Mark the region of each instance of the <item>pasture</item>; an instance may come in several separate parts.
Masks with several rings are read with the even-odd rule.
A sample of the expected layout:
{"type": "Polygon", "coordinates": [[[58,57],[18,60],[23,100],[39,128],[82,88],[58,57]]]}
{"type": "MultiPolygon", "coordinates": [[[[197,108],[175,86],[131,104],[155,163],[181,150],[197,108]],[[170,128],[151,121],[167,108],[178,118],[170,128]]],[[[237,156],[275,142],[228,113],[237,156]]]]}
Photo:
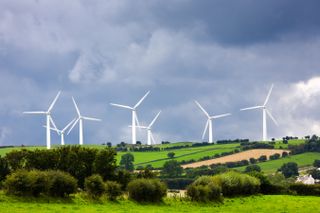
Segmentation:
{"type": "Polygon", "coordinates": [[[319,207],[320,197],[306,196],[272,195],[267,195],[233,198],[225,199],[223,204],[213,203],[206,203],[206,204],[190,202],[191,201],[170,198],[166,198],[163,203],[157,204],[138,204],[135,202],[123,198],[122,200],[115,202],[103,201],[105,200],[97,201],[89,200],[78,194],[68,200],[50,198],[33,198],[15,197],[7,196],[0,192],[0,212],[14,212],[27,213],[31,212],[35,213],[52,212],[110,212],[114,213],[131,212],[147,212],[156,213],[179,212],[194,213],[199,212],[203,213],[210,212],[237,212],[241,213],[254,212],[302,212],[319,212],[319,207]]]}

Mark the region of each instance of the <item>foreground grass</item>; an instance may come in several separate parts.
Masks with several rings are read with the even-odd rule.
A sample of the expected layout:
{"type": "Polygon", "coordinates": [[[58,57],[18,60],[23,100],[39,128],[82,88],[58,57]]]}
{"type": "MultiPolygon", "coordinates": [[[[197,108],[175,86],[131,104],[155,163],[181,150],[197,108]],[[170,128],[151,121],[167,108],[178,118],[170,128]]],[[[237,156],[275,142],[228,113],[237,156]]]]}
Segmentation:
{"type": "Polygon", "coordinates": [[[114,213],[127,212],[143,212],[156,213],[181,212],[192,213],[197,212],[201,213],[210,212],[240,212],[238,213],[256,212],[320,212],[319,205],[320,197],[304,196],[274,195],[255,196],[229,199],[225,199],[223,204],[212,203],[202,204],[186,201],[175,200],[172,198],[167,198],[163,203],[157,204],[139,204],[125,199],[115,202],[110,202],[106,201],[96,202],[85,199],[78,195],[69,200],[47,199],[24,198],[10,197],[0,193],[0,212],[30,212],[34,213],[55,212],[110,212],[114,213]]]}
{"type": "MultiPolygon", "coordinates": [[[[299,167],[304,167],[311,166],[316,159],[320,159],[320,153],[312,152],[308,153],[306,153],[288,156],[289,157],[282,158],[275,160],[271,160],[261,163],[257,163],[261,168],[263,172],[268,173],[273,173],[277,171],[284,163],[292,162],[296,162],[297,163],[299,167]]],[[[246,167],[245,165],[244,167],[235,168],[238,170],[243,171],[244,171],[246,167]]]]}

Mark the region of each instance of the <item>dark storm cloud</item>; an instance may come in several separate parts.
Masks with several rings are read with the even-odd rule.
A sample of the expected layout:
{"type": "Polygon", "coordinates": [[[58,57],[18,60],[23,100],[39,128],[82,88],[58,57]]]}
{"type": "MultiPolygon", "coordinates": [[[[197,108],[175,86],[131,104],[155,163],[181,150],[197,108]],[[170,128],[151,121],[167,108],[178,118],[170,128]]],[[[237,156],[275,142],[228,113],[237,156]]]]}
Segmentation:
{"type": "MultiPolygon", "coordinates": [[[[276,137],[280,137],[286,134],[297,134],[301,135],[320,132],[317,109],[319,96],[319,51],[320,47],[318,1],[221,1],[122,1],[66,1],[62,3],[57,1],[7,1],[0,2],[0,94],[2,98],[0,102],[0,144],[44,144],[43,117],[24,116],[20,113],[25,110],[45,110],[60,88],[63,92],[52,114],[60,128],[76,115],[70,96],[75,96],[81,110],[85,115],[98,117],[104,119],[102,123],[85,122],[85,142],[92,143],[130,141],[130,112],[109,106],[109,102],[132,105],[149,89],[151,94],[139,108],[138,113],[141,122],[147,124],[160,109],[163,111],[155,126],[154,133],[158,140],[199,140],[206,120],[192,100],[197,99],[210,112],[214,114],[232,112],[234,116],[219,120],[214,125],[215,138],[259,138],[261,134],[261,112],[257,111],[253,112],[239,113],[239,108],[262,103],[271,83],[275,83],[275,89],[269,104],[272,111],[279,120],[280,128],[269,123],[269,133],[276,137]]],[[[76,143],[77,139],[77,131],[73,131],[66,141],[76,143]]],[[[139,138],[145,141],[145,134],[141,131],[139,138]]],[[[53,136],[56,143],[60,140],[58,136],[53,136]]]]}

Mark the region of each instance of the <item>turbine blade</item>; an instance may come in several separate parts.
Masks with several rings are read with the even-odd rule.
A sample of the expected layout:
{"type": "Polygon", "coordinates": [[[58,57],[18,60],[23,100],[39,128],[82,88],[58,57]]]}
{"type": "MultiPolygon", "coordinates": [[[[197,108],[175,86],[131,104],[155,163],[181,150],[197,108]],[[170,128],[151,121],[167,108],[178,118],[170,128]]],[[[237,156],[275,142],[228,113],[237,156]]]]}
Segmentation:
{"type": "Polygon", "coordinates": [[[270,89],[269,90],[268,94],[263,105],[265,106],[267,103],[269,99],[274,85],[272,84],[270,89]]]}
{"type": "Polygon", "coordinates": [[[210,118],[209,114],[208,113],[200,104],[200,103],[195,100],[196,105],[201,109],[208,118],[210,118]]]}
{"type": "Polygon", "coordinates": [[[87,117],[83,116],[81,117],[85,120],[97,121],[101,121],[101,119],[91,117],[87,117]]]}
{"type": "Polygon", "coordinates": [[[160,110],[158,113],[149,125],[148,127],[151,128],[152,126],[159,116],[161,112],[160,110]]]}
{"type": "Polygon", "coordinates": [[[140,125],[137,114],[135,114],[135,119],[137,126],[141,126],[140,125]]]}
{"type": "Polygon", "coordinates": [[[209,123],[209,119],[208,119],[205,126],[202,136],[202,141],[204,139],[206,132],[208,128],[209,123]]]}
{"type": "Polygon", "coordinates": [[[255,107],[251,107],[240,109],[240,111],[244,111],[248,110],[255,109],[263,108],[263,106],[253,106],[255,107]]]}
{"type": "MultiPolygon", "coordinates": [[[[61,131],[57,129],[55,129],[51,127],[49,129],[54,131],[57,132],[58,135],[62,134],[60,133],[61,131]]],[[[47,126],[45,125],[42,126],[45,128],[47,128],[47,126]]]]}
{"type": "Polygon", "coordinates": [[[266,109],[266,111],[268,115],[273,121],[277,126],[279,125],[275,118],[274,118],[270,112],[266,109]]]}
{"type": "Polygon", "coordinates": [[[110,105],[122,108],[124,108],[132,110],[133,108],[129,106],[123,105],[118,104],[110,103],[110,105]]]}
{"type": "Polygon", "coordinates": [[[211,117],[211,118],[216,119],[216,118],[220,118],[224,117],[229,116],[232,114],[230,113],[226,113],[224,114],[216,115],[211,117]]]}
{"type": "Polygon", "coordinates": [[[26,114],[47,114],[47,112],[43,111],[26,111],[22,113],[26,114]]]}
{"type": "Polygon", "coordinates": [[[134,109],[138,107],[147,96],[150,92],[149,90],[138,102],[133,108],[134,108],[134,109]]]}
{"type": "Polygon", "coordinates": [[[51,104],[48,110],[48,112],[50,112],[55,104],[61,93],[61,92],[60,90],[51,104]]]}
{"type": "MultiPolygon", "coordinates": [[[[148,129],[148,127],[144,126],[136,126],[136,128],[144,129],[148,129]]],[[[127,126],[130,128],[132,128],[132,125],[127,126]]]]}
{"type": "Polygon", "coordinates": [[[81,116],[80,111],[78,107],[74,98],[73,96],[72,99],[72,100],[76,110],[79,117],[81,116]]]}
{"type": "Polygon", "coordinates": [[[79,121],[80,119],[79,117],[73,124],[67,133],[68,136],[69,134],[79,121]]]}
{"type": "Polygon", "coordinates": [[[75,118],[69,122],[61,131],[64,132],[73,124],[73,121],[74,123],[76,119],[75,118]]]}
{"type": "Polygon", "coordinates": [[[49,115],[50,122],[56,130],[57,129],[58,129],[55,124],[51,116],[49,115]]]}

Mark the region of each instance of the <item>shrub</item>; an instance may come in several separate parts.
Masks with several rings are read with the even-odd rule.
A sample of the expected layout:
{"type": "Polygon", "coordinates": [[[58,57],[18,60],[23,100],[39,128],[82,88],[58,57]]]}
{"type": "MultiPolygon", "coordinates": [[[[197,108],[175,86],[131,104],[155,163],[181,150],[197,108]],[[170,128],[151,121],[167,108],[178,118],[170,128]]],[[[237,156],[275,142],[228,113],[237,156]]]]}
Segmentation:
{"type": "Polygon", "coordinates": [[[262,171],[261,170],[260,166],[256,165],[250,165],[246,167],[245,170],[246,173],[254,171],[258,172],[262,171]]]}
{"type": "Polygon", "coordinates": [[[224,196],[247,195],[258,193],[259,189],[260,183],[259,179],[253,177],[246,174],[242,174],[234,171],[229,172],[217,175],[212,177],[214,182],[215,183],[221,186],[222,190],[224,196]]]}
{"type": "Polygon", "coordinates": [[[267,160],[267,156],[265,155],[263,155],[258,158],[259,162],[265,162],[267,160]]]}
{"type": "Polygon", "coordinates": [[[92,197],[100,197],[105,191],[105,185],[101,176],[97,174],[95,174],[86,178],[84,183],[85,191],[92,197]]]}
{"type": "Polygon", "coordinates": [[[8,160],[7,162],[6,158],[2,158],[0,155],[0,182],[4,180],[5,180],[6,176],[10,173],[9,165],[8,164],[8,160]]]}
{"type": "Polygon", "coordinates": [[[28,171],[24,170],[17,170],[17,171],[8,175],[4,183],[4,187],[7,193],[10,194],[21,196],[31,194],[31,181],[28,174],[28,171]]]}
{"type": "Polygon", "coordinates": [[[134,164],[133,166],[134,158],[133,154],[129,153],[126,153],[128,154],[125,154],[121,157],[120,164],[121,167],[129,171],[133,171],[134,169],[134,164]]]}
{"type": "Polygon", "coordinates": [[[121,185],[118,183],[114,181],[107,181],[106,180],[105,187],[106,194],[109,200],[116,200],[117,196],[118,197],[122,194],[121,185]]]}
{"type": "Polygon", "coordinates": [[[179,161],[173,160],[168,160],[170,161],[166,161],[163,166],[163,170],[161,171],[162,175],[169,177],[174,177],[181,176],[181,175],[183,171],[183,169],[178,162],[179,161]]]}
{"type": "Polygon", "coordinates": [[[130,198],[138,202],[158,202],[162,201],[162,198],[166,196],[167,190],[166,186],[158,180],[156,179],[138,179],[131,181],[128,185],[129,198],[130,198]]]}
{"type": "Polygon", "coordinates": [[[298,167],[297,163],[293,162],[289,162],[284,164],[283,164],[279,170],[280,171],[281,171],[283,175],[287,178],[297,176],[299,175],[298,168],[298,167]]]}
{"type": "Polygon", "coordinates": [[[315,179],[320,179],[320,170],[316,169],[314,169],[310,171],[311,176],[315,179]]]}
{"type": "Polygon", "coordinates": [[[320,185],[316,184],[312,184],[310,185],[299,183],[294,183],[296,184],[291,184],[289,187],[290,190],[294,191],[299,195],[305,195],[320,196],[320,185]]]}
{"type": "Polygon", "coordinates": [[[48,171],[49,185],[49,192],[48,190],[49,195],[59,197],[64,197],[68,196],[72,193],[75,193],[77,189],[77,181],[74,177],[69,174],[65,172],[59,171],[48,171]]]}
{"type": "Polygon", "coordinates": [[[33,196],[38,196],[42,193],[47,193],[49,185],[49,178],[47,172],[37,170],[33,170],[29,172],[28,173],[28,174],[30,182],[30,191],[33,196]]]}
{"type": "Polygon", "coordinates": [[[222,195],[221,191],[222,191],[220,186],[214,183],[212,177],[207,176],[203,176],[199,178],[193,183],[187,187],[187,194],[191,199],[193,201],[205,202],[210,201],[222,201],[222,195]]]}
{"type": "Polygon", "coordinates": [[[249,175],[258,179],[259,179],[260,183],[260,193],[265,194],[281,194],[285,191],[283,187],[279,185],[275,185],[270,182],[269,178],[262,173],[261,172],[253,171],[252,171],[247,174],[249,175]]]}
{"type": "Polygon", "coordinates": [[[174,158],[175,154],[174,152],[168,152],[167,155],[168,158],[174,158]]]}
{"type": "Polygon", "coordinates": [[[282,155],[282,157],[287,157],[288,156],[288,152],[283,152],[282,155]]]}
{"type": "Polygon", "coordinates": [[[320,166],[320,160],[314,160],[313,166],[319,168],[320,166]]]}
{"type": "Polygon", "coordinates": [[[249,160],[251,164],[253,164],[257,163],[257,160],[254,158],[250,158],[249,160]]]}
{"type": "Polygon", "coordinates": [[[280,158],[280,154],[276,153],[274,155],[270,155],[269,159],[270,157],[270,160],[275,160],[280,158]]]}

